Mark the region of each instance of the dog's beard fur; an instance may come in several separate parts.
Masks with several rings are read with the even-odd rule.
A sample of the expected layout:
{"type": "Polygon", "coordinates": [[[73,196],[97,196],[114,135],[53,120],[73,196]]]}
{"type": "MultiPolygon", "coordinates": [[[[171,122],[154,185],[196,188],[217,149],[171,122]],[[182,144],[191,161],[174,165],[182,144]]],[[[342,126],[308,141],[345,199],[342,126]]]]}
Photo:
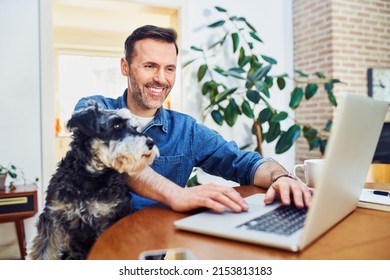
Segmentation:
{"type": "Polygon", "coordinates": [[[59,164],[58,169],[51,179],[47,192],[45,208],[39,217],[37,224],[37,234],[32,243],[27,259],[85,259],[94,241],[109,225],[132,212],[130,189],[125,184],[125,174],[132,176],[140,172],[158,156],[158,150],[151,139],[137,131],[131,124],[131,120],[124,110],[114,111],[100,110],[96,105],[74,114],[68,124],[69,128],[75,133],[70,150],[59,164]]]}
{"type": "Polygon", "coordinates": [[[99,140],[93,140],[91,147],[94,155],[97,155],[91,161],[90,165],[87,166],[91,172],[107,167],[114,169],[121,173],[126,173],[131,176],[139,173],[146,165],[151,164],[156,156],[158,156],[158,150],[155,145],[151,150],[145,143],[144,137],[134,136],[129,136],[121,141],[110,141],[108,146],[103,144],[103,141],[99,140]]]}

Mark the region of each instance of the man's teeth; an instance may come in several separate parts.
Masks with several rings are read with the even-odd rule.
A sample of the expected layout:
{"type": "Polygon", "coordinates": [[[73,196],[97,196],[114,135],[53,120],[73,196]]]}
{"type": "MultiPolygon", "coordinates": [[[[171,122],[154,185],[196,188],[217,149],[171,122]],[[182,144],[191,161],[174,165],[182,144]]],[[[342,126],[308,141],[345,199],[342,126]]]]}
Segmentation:
{"type": "Polygon", "coordinates": [[[159,93],[162,92],[163,89],[161,88],[151,88],[150,86],[149,90],[153,92],[159,93]]]}

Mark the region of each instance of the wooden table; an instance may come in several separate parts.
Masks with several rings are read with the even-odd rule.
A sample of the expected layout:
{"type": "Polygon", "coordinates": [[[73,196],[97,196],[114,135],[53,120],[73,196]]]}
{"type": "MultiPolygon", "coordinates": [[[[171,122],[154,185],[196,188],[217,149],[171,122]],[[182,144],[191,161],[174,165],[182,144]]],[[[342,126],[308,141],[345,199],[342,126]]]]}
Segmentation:
{"type": "MultiPolygon", "coordinates": [[[[352,213],[302,252],[296,253],[235,241],[178,230],[173,227],[174,221],[187,216],[192,213],[180,213],[161,207],[149,207],[132,214],[122,219],[113,225],[102,234],[95,243],[90,252],[88,259],[94,260],[101,259],[109,260],[130,259],[138,259],[140,253],[146,250],[151,250],[181,247],[190,249],[197,259],[219,260],[228,259],[337,259],[390,259],[390,212],[358,208],[352,213]]],[[[236,188],[244,197],[265,191],[256,187],[245,186],[236,188]]],[[[390,189],[390,184],[366,184],[367,188],[390,189]]]]}
{"type": "Polygon", "coordinates": [[[0,223],[11,222],[15,223],[20,253],[22,259],[25,259],[26,251],[25,235],[24,224],[24,219],[32,217],[37,213],[38,206],[37,205],[37,189],[36,185],[21,185],[16,187],[13,191],[8,188],[4,190],[0,190],[0,223]]]}

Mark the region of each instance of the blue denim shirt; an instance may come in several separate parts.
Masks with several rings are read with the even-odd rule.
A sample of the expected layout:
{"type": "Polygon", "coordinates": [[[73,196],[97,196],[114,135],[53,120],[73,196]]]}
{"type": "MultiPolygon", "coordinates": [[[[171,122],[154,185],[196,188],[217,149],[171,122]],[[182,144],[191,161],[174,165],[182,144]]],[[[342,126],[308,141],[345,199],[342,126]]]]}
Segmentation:
{"type": "MultiPolygon", "coordinates": [[[[238,148],[235,142],[228,142],[219,135],[204,125],[199,123],[191,116],[174,111],[165,109],[162,106],[157,112],[151,123],[144,129],[143,133],[152,138],[159,149],[160,155],[153,163],[151,167],[158,173],[184,188],[188,180],[194,167],[198,167],[210,174],[234,181],[242,185],[253,185],[255,171],[261,163],[271,159],[263,158],[256,152],[243,151],[238,148]]],[[[75,110],[79,110],[88,106],[88,102],[92,100],[96,102],[105,109],[117,109],[126,108],[127,90],[118,99],[108,98],[98,95],[83,98],[75,105],[75,110]]],[[[134,209],[137,210],[156,203],[155,201],[142,197],[132,193],[134,209]]]]}

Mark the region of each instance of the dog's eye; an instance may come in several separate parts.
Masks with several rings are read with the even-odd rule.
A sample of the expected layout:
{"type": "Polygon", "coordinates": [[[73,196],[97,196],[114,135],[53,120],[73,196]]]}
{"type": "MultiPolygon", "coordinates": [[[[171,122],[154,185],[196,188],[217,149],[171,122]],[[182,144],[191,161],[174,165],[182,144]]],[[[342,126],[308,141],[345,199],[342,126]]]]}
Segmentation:
{"type": "Polygon", "coordinates": [[[114,127],[115,129],[119,129],[120,127],[120,125],[119,124],[115,124],[114,127]]]}

